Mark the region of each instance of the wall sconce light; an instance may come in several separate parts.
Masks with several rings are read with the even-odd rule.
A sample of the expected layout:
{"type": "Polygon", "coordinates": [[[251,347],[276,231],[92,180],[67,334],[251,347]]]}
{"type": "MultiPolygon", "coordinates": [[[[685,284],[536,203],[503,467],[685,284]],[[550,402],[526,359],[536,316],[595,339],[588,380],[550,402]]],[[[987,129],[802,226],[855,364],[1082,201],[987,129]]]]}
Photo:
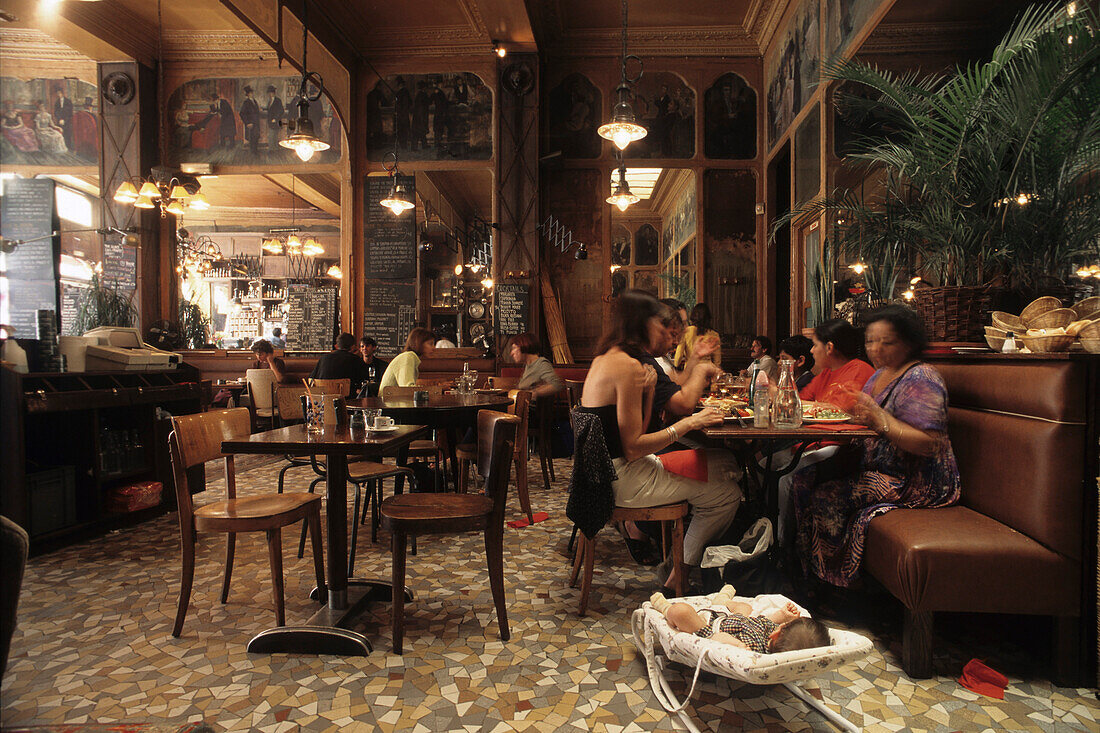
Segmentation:
{"type": "Polygon", "coordinates": [[[492,43],[493,52],[500,58],[505,58],[507,54],[507,50],[502,43],[494,39],[492,43]]]}

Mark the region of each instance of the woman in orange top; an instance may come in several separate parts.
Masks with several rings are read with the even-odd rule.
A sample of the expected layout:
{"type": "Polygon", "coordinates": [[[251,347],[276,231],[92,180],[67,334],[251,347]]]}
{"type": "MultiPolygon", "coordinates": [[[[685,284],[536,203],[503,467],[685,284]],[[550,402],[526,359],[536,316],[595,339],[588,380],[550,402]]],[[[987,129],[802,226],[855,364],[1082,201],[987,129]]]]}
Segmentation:
{"type": "MultiPolygon", "coordinates": [[[[829,403],[849,412],[853,405],[853,396],[845,393],[845,389],[859,392],[875,371],[871,365],[857,357],[863,341],[863,332],[843,319],[833,319],[816,326],[812,338],[813,346],[811,350],[815,366],[821,370],[800,393],[802,400],[829,403]]],[[[837,452],[838,444],[819,442],[805,450],[795,470],[780,477],[778,484],[778,512],[777,536],[780,544],[789,539],[790,492],[794,473],[800,469],[827,459],[837,452]]],[[[788,448],[772,459],[785,466],[791,455],[788,448]]]]}
{"type": "Polygon", "coordinates": [[[863,386],[875,371],[871,365],[857,357],[863,340],[862,332],[843,319],[833,319],[816,326],[812,337],[813,346],[811,350],[815,366],[821,369],[807,386],[799,392],[803,401],[826,402],[842,408],[850,407],[851,397],[844,397],[844,387],[856,392],[861,391],[863,386]]]}

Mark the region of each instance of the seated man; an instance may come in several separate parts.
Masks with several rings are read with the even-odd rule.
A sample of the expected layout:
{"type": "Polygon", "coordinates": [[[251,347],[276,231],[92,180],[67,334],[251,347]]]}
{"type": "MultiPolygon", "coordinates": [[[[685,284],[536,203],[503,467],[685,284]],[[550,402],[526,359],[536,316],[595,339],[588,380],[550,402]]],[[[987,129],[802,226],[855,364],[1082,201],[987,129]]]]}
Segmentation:
{"type": "Polygon", "coordinates": [[[320,358],[308,378],[331,379],[351,379],[351,390],[349,395],[356,394],[363,383],[369,380],[369,372],[365,363],[355,352],[356,346],[356,339],[352,334],[342,333],[338,336],[333,350],[320,358]]]}

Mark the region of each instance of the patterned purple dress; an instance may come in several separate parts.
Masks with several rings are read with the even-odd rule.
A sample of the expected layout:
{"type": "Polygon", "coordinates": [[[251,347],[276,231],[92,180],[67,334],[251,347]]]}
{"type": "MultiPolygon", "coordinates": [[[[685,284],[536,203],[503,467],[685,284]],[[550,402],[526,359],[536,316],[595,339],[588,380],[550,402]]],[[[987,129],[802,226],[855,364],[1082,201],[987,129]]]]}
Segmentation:
{"type": "MultiPolygon", "coordinates": [[[[947,506],[956,502],[960,494],[959,474],[954,454],[946,433],[948,397],[943,379],[930,364],[918,363],[881,391],[876,399],[882,407],[896,418],[918,429],[943,435],[932,456],[922,457],[904,452],[885,439],[872,438],[861,441],[863,451],[859,473],[817,484],[818,464],[794,473],[792,491],[797,531],[796,540],[804,570],[834,585],[848,587],[858,576],[867,528],[870,520],[895,508],[930,508],[947,506]]],[[[881,373],[878,369],[862,389],[869,395],[881,373]]]]}

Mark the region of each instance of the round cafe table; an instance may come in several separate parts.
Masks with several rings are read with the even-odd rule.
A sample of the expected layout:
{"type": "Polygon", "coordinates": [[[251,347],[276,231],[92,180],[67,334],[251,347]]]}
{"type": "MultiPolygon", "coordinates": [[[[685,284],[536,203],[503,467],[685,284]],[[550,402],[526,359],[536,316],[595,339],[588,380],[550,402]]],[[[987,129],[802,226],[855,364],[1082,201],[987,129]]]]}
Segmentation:
{"type": "Polygon", "coordinates": [[[504,411],[514,402],[504,390],[482,390],[466,395],[451,393],[430,396],[425,402],[415,402],[411,396],[362,398],[347,400],[348,409],[381,409],[383,415],[391,417],[399,424],[410,424],[425,425],[442,431],[446,437],[445,450],[451,465],[451,479],[457,487],[455,447],[458,430],[464,430],[475,425],[478,411],[485,409],[504,411]]]}

